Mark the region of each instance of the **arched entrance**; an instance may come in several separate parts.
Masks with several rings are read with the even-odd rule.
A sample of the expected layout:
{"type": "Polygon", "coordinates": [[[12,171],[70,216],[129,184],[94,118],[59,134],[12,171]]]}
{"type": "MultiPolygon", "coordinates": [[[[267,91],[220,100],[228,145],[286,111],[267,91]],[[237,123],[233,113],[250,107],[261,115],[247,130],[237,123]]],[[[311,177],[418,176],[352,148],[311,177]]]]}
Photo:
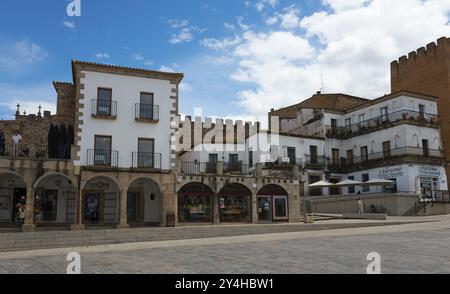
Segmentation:
{"type": "Polygon", "coordinates": [[[151,179],[147,178],[141,178],[132,182],[128,188],[127,201],[127,216],[128,224],[132,225],[160,225],[162,220],[162,207],[163,203],[162,199],[163,197],[159,185],[151,179]]]}
{"type": "Polygon", "coordinates": [[[26,204],[26,200],[27,190],[26,184],[22,177],[15,173],[4,171],[0,171],[0,225],[7,226],[15,224],[21,225],[18,218],[19,207],[26,204]]]}
{"type": "Polygon", "coordinates": [[[214,194],[210,187],[202,183],[189,183],[184,186],[179,190],[178,195],[178,207],[179,221],[180,223],[187,222],[199,222],[212,223],[213,219],[212,217],[213,215],[212,198],[214,194]]]}
{"type": "Polygon", "coordinates": [[[119,209],[119,198],[120,188],[118,184],[114,179],[104,176],[97,176],[87,182],[83,189],[82,213],[83,223],[86,225],[113,225],[118,223],[119,209]]]}
{"type": "Polygon", "coordinates": [[[222,188],[218,195],[219,201],[218,200],[220,218],[220,222],[251,222],[252,218],[251,203],[251,199],[252,193],[246,186],[236,183],[226,185],[222,188]]]}
{"type": "Polygon", "coordinates": [[[261,222],[286,221],[289,219],[288,198],[288,194],[286,190],[280,186],[275,184],[271,184],[263,187],[257,194],[258,220],[261,222]]]}
{"type": "Polygon", "coordinates": [[[75,185],[72,182],[68,177],[62,174],[52,173],[41,177],[34,183],[35,193],[35,217],[36,225],[41,226],[62,224],[66,225],[75,223],[76,191],[75,185]]]}

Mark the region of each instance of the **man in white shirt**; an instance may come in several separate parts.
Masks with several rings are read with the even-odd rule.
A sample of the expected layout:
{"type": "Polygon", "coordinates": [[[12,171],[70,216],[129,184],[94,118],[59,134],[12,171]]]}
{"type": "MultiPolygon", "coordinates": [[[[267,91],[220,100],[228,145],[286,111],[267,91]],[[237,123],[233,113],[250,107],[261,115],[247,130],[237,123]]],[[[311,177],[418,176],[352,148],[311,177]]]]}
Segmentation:
{"type": "Polygon", "coordinates": [[[22,137],[19,133],[18,131],[15,131],[12,137],[13,147],[13,152],[14,156],[18,156],[19,146],[18,146],[22,141],[22,137]]]}

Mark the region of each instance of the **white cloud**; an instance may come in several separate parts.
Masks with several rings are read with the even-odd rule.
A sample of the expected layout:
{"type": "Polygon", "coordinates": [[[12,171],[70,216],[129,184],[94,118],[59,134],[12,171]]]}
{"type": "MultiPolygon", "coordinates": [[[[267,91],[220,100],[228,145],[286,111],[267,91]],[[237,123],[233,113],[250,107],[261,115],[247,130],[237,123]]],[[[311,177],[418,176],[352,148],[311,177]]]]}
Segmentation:
{"type": "Polygon", "coordinates": [[[13,43],[5,43],[0,46],[0,71],[25,71],[27,66],[31,66],[41,62],[47,58],[48,54],[44,48],[37,44],[33,42],[23,40],[13,43]]]}
{"type": "Polygon", "coordinates": [[[234,59],[238,66],[230,78],[241,83],[245,89],[238,93],[239,97],[237,104],[246,114],[253,115],[266,114],[270,108],[287,106],[307,98],[321,88],[321,74],[324,78],[325,93],[342,92],[369,98],[374,98],[390,92],[390,81],[389,70],[391,61],[431,42],[442,36],[450,36],[449,16],[450,10],[450,0],[370,0],[366,1],[322,0],[324,5],[323,9],[300,19],[298,11],[290,14],[290,18],[285,15],[296,11],[283,9],[274,14],[281,26],[277,31],[252,31],[248,28],[238,35],[241,39],[240,44],[226,49],[223,55],[234,59]],[[291,30],[298,26],[300,30],[291,30]]]}
{"type": "Polygon", "coordinates": [[[111,56],[107,53],[98,53],[94,55],[95,58],[100,60],[105,59],[109,59],[110,57],[111,56]]]}
{"type": "Polygon", "coordinates": [[[63,21],[62,25],[65,27],[72,29],[75,29],[76,27],[76,25],[74,21],[63,21]]]}
{"type": "Polygon", "coordinates": [[[182,28],[180,32],[173,34],[169,40],[170,43],[173,44],[177,44],[186,42],[190,42],[194,37],[190,29],[186,28],[182,28]]]}
{"type": "Polygon", "coordinates": [[[188,20],[178,20],[172,19],[168,21],[169,27],[173,30],[177,30],[177,32],[173,33],[169,39],[169,43],[174,44],[179,44],[188,42],[192,41],[195,37],[194,38],[194,33],[202,33],[206,31],[206,28],[201,28],[197,26],[192,26],[188,20]]]}
{"type": "Polygon", "coordinates": [[[274,8],[279,5],[279,0],[261,0],[255,4],[255,6],[258,12],[262,12],[266,7],[267,6],[272,7],[270,8],[274,8]]]}
{"type": "Polygon", "coordinates": [[[267,25],[274,25],[278,23],[280,23],[280,27],[287,30],[292,29],[300,28],[300,22],[301,20],[299,16],[300,14],[300,10],[297,6],[293,5],[286,7],[280,11],[275,14],[274,16],[268,17],[264,20],[267,25]]]}
{"type": "Polygon", "coordinates": [[[237,36],[233,37],[235,38],[226,38],[221,40],[212,38],[206,38],[200,41],[201,44],[205,47],[216,50],[222,50],[228,48],[233,47],[237,45],[241,42],[241,39],[237,36]]]}

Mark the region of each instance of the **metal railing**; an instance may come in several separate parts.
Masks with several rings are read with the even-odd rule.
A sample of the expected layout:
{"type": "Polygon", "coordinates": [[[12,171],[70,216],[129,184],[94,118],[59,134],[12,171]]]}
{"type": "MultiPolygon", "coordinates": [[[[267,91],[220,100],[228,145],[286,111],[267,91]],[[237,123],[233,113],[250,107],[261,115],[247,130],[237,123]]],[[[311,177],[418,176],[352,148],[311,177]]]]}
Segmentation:
{"type": "Polygon", "coordinates": [[[92,116],[96,117],[109,118],[116,118],[117,116],[117,101],[103,100],[92,99],[91,108],[91,110],[92,116]]]}
{"type": "Polygon", "coordinates": [[[158,153],[137,152],[133,152],[132,155],[132,167],[134,168],[155,169],[161,169],[162,167],[162,154],[158,153]]]}
{"type": "Polygon", "coordinates": [[[303,166],[307,168],[323,168],[326,166],[327,162],[326,157],[324,156],[317,156],[305,155],[305,157],[303,161],[303,166]]]}
{"type": "Polygon", "coordinates": [[[243,162],[239,161],[241,162],[224,162],[223,165],[223,173],[227,174],[233,174],[246,175],[250,173],[249,169],[249,165],[245,164],[243,164],[243,162]]]}
{"type": "Polygon", "coordinates": [[[359,165],[370,164],[381,161],[395,158],[405,156],[413,156],[425,158],[431,158],[444,159],[444,154],[442,150],[427,149],[416,147],[402,147],[400,148],[392,149],[384,152],[372,153],[366,155],[368,156],[364,156],[349,158],[340,158],[328,159],[328,166],[330,170],[344,169],[349,168],[353,168],[359,165]]]}
{"type": "Polygon", "coordinates": [[[118,167],[118,163],[119,153],[118,151],[110,150],[97,150],[91,149],[89,150],[88,151],[87,162],[87,166],[92,167],[118,167]]]}
{"type": "Polygon", "coordinates": [[[137,103],[139,104],[135,104],[135,118],[136,120],[145,121],[159,121],[159,106],[157,105],[147,104],[143,104],[137,103]]]}
{"type": "Polygon", "coordinates": [[[0,157],[22,158],[43,159],[49,159],[48,152],[48,146],[43,145],[27,144],[5,144],[4,147],[0,145],[0,157]]]}
{"type": "Polygon", "coordinates": [[[182,162],[181,165],[181,171],[183,174],[190,175],[212,174],[217,174],[217,162],[182,162]]]}
{"type": "Polygon", "coordinates": [[[421,123],[429,123],[437,125],[439,122],[438,116],[434,114],[424,113],[408,110],[401,110],[381,116],[380,116],[360,122],[352,124],[348,126],[326,126],[328,136],[345,137],[357,134],[361,132],[368,131],[381,127],[385,126],[386,124],[393,123],[401,121],[413,121],[421,123]]]}

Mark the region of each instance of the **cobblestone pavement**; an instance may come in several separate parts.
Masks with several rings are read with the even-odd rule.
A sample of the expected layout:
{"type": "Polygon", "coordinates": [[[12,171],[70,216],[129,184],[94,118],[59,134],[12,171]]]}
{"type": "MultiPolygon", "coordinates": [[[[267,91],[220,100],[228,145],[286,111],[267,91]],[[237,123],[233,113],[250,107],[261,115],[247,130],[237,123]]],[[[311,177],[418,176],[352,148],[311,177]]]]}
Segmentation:
{"type": "MultiPolygon", "coordinates": [[[[270,238],[246,236],[203,240],[192,240],[188,242],[165,241],[163,246],[133,247],[129,249],[114,250],[114,246],[105,247],[101,250],[89,250],[81,251],[81,264],[83,273],[137,273],[160,274],[168,273],[191,274],[206,274],[210,273],[225,274],[265,274],[280,273],[284,274],[321,273],[346,273],[365,274],[368,263],[365,259],[370,252],[378,252],[382,258],[382,273],[450,273],[450,223],[433,224],[417,225],[418,230],[399,226],[396,231],[392,228],[354,229],[324,232],[316,232],[317,236],[311,237],[311,232],[300,233],[272,234],[270,238]]],[[[49,254],[19,253],[0,255],[0,273],[65,273],[67,264],[66,254],[58,251],[49,254]]]]}

